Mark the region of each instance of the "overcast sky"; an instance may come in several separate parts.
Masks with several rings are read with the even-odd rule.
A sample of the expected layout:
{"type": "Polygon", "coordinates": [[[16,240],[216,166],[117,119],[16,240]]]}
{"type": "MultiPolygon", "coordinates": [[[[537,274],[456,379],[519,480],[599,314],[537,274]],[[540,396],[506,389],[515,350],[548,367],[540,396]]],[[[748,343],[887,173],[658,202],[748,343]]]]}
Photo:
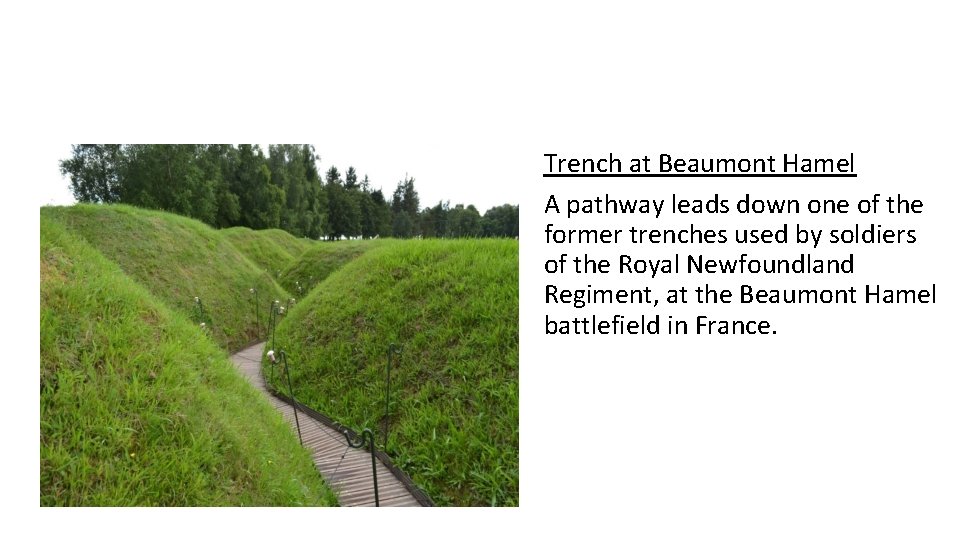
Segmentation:
{"type": "MultiPolygon", "coordinates": [[[[424,155],[406,154],[397,144],[378,148],[371,145],[375,140],[365,143],[363,149],[333,140],[321,143],[313,142],[320,159],[319,168],[322,174],[332,165],[336,166],[343,176],[349,166],[355,166],[360,180],[367,174],[374,189],[381,187],[389,200],[397,184],[406,174],[416,179],[416,187],[420,197],[421,207],[434,206],[441,200],[450,201],[451,206],[459,203],[475,205],[482,214],[491,207],[507,203],[515,204],[519,202],[511,193],[491,188],[488,183],[458,180],[458,170],[450,169],[443,160],[422,159],[424,155]]],[[[74,204],[75,200],[69,188],[69,179],[60,175],[59,160],[71,156],[71,144],[50,145],[48,157],[44,158],[40,167],[40,205],[63,205],[74,204]]],[[[259,143],[266,155],[268,143],[259,143]]]]}

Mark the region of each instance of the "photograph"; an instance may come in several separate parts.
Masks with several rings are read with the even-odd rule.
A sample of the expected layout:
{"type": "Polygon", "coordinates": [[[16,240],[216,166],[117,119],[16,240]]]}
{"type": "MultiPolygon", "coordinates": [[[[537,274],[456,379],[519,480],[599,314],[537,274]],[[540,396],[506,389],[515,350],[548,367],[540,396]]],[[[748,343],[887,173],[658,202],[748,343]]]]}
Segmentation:
{"type": "Polygon", "coordinates": [[[519,506],[519,206],[508,199],[487,207],[460,200],[457,184],[429,184],[424,191],[444,197],[431,205],[420,195],[416,178],[401,171],[396,179],[370,179],[359,163],[338,168],[311,144],[70,144],[58,164],[66,200],[40,207],[40,506],[519,506]]]}

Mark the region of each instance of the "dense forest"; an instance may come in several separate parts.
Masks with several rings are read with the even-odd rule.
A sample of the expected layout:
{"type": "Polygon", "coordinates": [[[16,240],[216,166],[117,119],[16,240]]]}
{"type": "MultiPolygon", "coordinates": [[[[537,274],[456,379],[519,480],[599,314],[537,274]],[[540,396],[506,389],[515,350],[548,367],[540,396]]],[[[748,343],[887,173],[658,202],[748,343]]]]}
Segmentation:
{"type": "Polygon", "coordinates": [[[267,154],[257,145],[74,145],[71,157],[60,162],[61,173],[70,178],[72,192],[79,202],[123,203],[172,212],[191,217],[219,228],[243,226],[255,229],[280,228],[297,236],[318,239],[394,237],[517,237],[519,233],[519,206],[506,204],[492,208],[481,215],[475,206],[443,202],[421,209],[414,178],[400,180],[389,200],[381,189],[373,189],[366,175],[361,181],[353,166],[342,173],[333,165],[322,175],[317,165],[320,159],[312,145],[269,145],[267,154]]]}

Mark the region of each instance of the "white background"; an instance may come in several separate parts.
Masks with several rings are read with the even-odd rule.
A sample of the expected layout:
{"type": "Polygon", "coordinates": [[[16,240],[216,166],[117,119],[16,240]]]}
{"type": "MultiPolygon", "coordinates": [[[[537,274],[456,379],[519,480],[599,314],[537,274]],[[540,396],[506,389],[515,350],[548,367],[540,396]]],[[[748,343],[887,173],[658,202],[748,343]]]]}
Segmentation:
{"type": "MultiPolygon", "coordinates": [[[[957,205],[957,13],[952,3],[688,3],[604,3],[362,4],[169,2],[145,5],[122,2],[16,3],[1,17],[6,240],[15,247],[7,285],[16,306],[3,314],[14,345],[5,370],[2,501],[7,529],[106,538],[235,533],[240,538],[279,534],[438,538],[520,534],[662,538],[956,538],[960,532],[960,371],[956,349],[957,205]],[[521,508],[361,512],[345,510],[38,510],[37,345],[37,232],[37,202],[23,205],[23,187],[71,142],[311,141],[323,155],[323,141],[335,137],[342,146],[361,149],[374,138],[446,172],[451,183],[471,183],[502,192],[521,204],[521,508]],[[919,231],[916,245],[856,247],[856,275],[814,280],[814,287],[880,285],[908,289],[937,283],[937,304],[920,306],[686,307],[676,315],[771,319],[779,334],[765,337],[545,337],[542,262],[562,250],[544,245],[544,223],[565,221],[541,213],[548,197],[668,197],[673,192],[690,197],[862,198],[900,194],[925,201],[922,216],[802,216],[802,223],[827,228],[873,223],[919,231]],[[859,179],[544,180],[545,152],[575,155],[763,156],[785,152],[825,156],[854,153],[859,179]]],[[[782,226],[782,217],[732,216],[697,220],[704,226],[782,226]]],[[[684,226],[690,218],[593,218],[576,224],[684,226]]],[[[797,246],[760,249],[730,245],[703,252],[716,256],[800,254],[797,246]]],[[[807,280],[728,277],[709,280],[730,287],[745,281],[783,289],[812,284],[807,280]]],[[[590,252],[657,257],[677,250],[619,246],[590,252]]],[[[682,275],[635,282],[659,288],[702,281],[682,275]]],[[[841,256],[851,249],[820,247],[817,254],[841,256]]],[[[584,281],[567,276],[549,280],[570,285],[584,281]]],[[[625,307],[603,313],[640,314],[625,307]]]]}

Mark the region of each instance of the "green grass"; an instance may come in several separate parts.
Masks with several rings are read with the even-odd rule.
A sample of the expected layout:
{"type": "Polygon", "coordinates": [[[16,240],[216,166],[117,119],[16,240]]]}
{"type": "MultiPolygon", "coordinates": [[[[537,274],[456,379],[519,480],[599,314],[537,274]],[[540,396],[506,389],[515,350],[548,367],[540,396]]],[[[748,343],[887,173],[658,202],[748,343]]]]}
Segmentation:
{"type": "Polygon", "coordinates": [[[122,209],[79,208],[75,210],[41,211],[40,242],[40,505],[335,505],[335,498],[322,482],[310,458],[282,418],[232,366],[225,352],[186,314],[172,310],[77,235],[67,230],[66,223],[86,233],[117,255],[123,243],[126,258],[142,257],[143,261],[126,260],[127,266],[142,274],[159,261],[154,249],[169,256],[169,246],[154,243],[161,231],[179,230],[184,237],[182,244],[203,251],[204,256],[220,253],[216,239],[185,221],[122,209]],[[95,226],[103,226],[105,231],[93,233],[95,226]],[[142,235],[142,244],[131,242],[142,235]]]}
{"type": "Polygon", "coordinates": [[[310,247],[316,245],[315,241],[297,238],[282,230],[277,229],[255,230],[243,227],[234,227],[218,231],[226,238],[241,252],[261,269],[265,270],[275,277],[284,269],[290,265],[310,247]]]}
{"type": "MultiPolygon", "coordinates": [[[[297,399],[353,428],[383,428],[386,350],[391,341],[404,346],[401,364],[392,374],[390,433],[388,451],[399,465],[441,505],[518,505],[518,427],[518,243],[513,240],[396,241],[369,252],[331,274],[286,316],[277,329],[277,344],[288,352],[297,399]]],[[[277,388],[286,388],[277,379],[272,381],[277,388]]]]}
{"type": "Polygon", "coordinates": [[[314,244],[283,269],[279,278],[279,283],[292,294],[305,297],[309,290],[325,279],[333,272],[349,262],[373,249],[389,245],[396,241],[387,239],[375,240],[352,240],[332,242],[319,242],[314,244]],[[298,282],[303,293],[299,293],[298,282]]]}
{"type": "Polygon", "coordinates": [[[237,249],[228,236],[197,221],[167,213],[147,210],[121,205],[93,205],[80,204],[68,207],[45,207],[41,209],[41,216],[60,223],[83,238],[172,309],[189,316],[199,325],[201,321],[194,297],[200,298],[204,309],[203,321],[216,341],[228,350],[237,350],[257,339],[257,325],[250,288],[254,287],[260,290],[261,324],[265,323],[267,310],[272,300],[289,298],[289,294],[280,287],[267,271],[263,270],[237,249]]]}

